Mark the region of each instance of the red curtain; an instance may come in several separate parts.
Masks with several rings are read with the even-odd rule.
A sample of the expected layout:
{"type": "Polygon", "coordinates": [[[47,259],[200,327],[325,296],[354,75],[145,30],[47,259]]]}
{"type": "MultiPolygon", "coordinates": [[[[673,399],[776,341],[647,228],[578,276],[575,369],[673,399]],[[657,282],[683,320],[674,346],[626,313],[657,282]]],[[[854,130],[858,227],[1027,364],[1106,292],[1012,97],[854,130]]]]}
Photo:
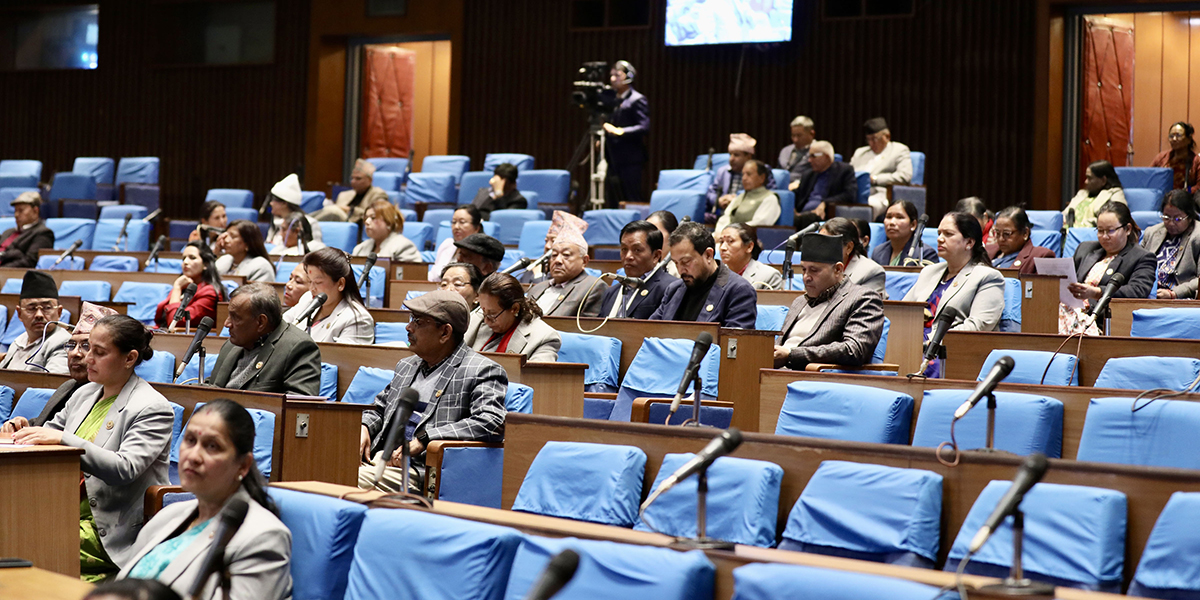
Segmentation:
{"type": "Polygon", "coordinates": [[[367,158],[383,157],[406,158],[410,156],[413,126],[413,107],[416,61],[416,52],[391,46],[371,45],[364,48],[362,109],[361,150],[359,156],[367,158]]]}
{"type": "Polygon", "coordinates": [[[1085,33],[1083,59],[1083,104],[1081,130],[1080,165],[1081,186],[1084,172],[1088,164],[1100,160],[1108,160],[1115,166],[1125,166],[1130,153],[1134,55],[1133,30],[1085,19],[1085,33]]]}

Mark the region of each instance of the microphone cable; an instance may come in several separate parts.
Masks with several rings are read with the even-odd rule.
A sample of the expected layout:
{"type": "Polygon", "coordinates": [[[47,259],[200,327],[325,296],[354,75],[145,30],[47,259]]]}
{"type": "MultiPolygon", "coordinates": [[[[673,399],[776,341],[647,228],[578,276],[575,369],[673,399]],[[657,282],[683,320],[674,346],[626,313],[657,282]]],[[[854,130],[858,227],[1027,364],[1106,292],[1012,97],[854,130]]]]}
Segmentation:
{"type": "MultiPolygon", "coordinates": [[[[600,330],[606,324],[610,317],[604,314],[603,321],[593,329],[587,330],[582,326],[581,317],[583,307],[586,302],[580,302],[576,314],[576,324],[577,328],[581,333],[590,334],[600,330]]],[[[584,296],[585,301],[591,294],[597,284],[603,281],[603,277],[597,277],[595,281],[590,285],[584,296]]],[[[618,285],[621,285],[618,281],[618,285]]]]}

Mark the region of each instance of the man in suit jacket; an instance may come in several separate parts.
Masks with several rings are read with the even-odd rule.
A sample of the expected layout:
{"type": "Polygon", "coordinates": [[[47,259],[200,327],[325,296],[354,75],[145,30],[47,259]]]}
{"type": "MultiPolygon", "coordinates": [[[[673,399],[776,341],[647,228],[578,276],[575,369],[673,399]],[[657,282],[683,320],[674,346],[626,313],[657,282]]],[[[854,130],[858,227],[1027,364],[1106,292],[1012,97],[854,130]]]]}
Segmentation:
{"type": "Polygon", "coordinates": [[[854,168],[845,163],[834,161],[834,150],[832,144],[826,141],[815,141],[810,144],[808,158],[811,169],[809,176],[802,180],[796,188],[796,228],[801,229],[815,222],[826,220],[827,206],[835,203],[848,204],[857,202],[857,184],[854,168]]]}
{"type": "Polygon", "coordinates": [[[620,242],[623,266],[626,276],[642,280],[639,288],[631,288],[618,281],[604,291],[599,314],[617,318],[648,319],[661,304],[664,298],[677,288],[683,285],[682,281],[670,275],[665,267],[655,270],[662,257],[663,235],[657,227],[648,221],[641,220],[628,223],[621,231],[620,242]]]}
{"type": "Polygon", "coordinates": [[[581,233],[569,224],[557,236],[552,246],[549,272],[550,278],[539,282],[529,289],[528,296],[536,302],[545,316],[576,316],[582,307],[582,316],[594,317],[599,315],[604,288],[594,276],[588,275],[584,269],[588,261],[588,246],[581,233]]]}
{"type": "Polygon", "coordinates": [[[669,237],[671,256],[677,267],[684,285],[675,288],[651,317],[651,320],[663,320],[717,322],[723,327],[754,329],[757,315],[757,296],[752,284],[715,260],[715,241],[711,233],[701,224],[691,221],[682,223],[669,237]]]}
{"type": "Polygon", "coordinates": [[[619,180],[619,187],[610,184],[605,198],[607,207],[616,208],[621,200],[637,203],[641,201],[641,179],[643,166],[647,159],[645,138],[650,128],[650,112],[647,98],[632,87],[637,71],[628,61],[621,60],[615,63],[610,73],[610,82],[617,94],[619,104],[604,127],[606,134],[606,151],[610,175],[615,174],[619,180]]]}
{"type": "Polygon", "coordinates": [[[872,189],[869,201],[877,218],[887,209],[887,186],[908,184],[912,181],[913,170],[909,148],[903,144],[891,141],[890,130],[885,120],[881,117],[870,119],[863,124],[868,146],[857,148],[849,163],[857,170],[870,172],[872,189]]]}
{"type": "Polygon", "coordinates": [[[379,187],[373,185],[374,165],[362,159],[357,159],[350,179],[350,190],[346,190],[339,193],[334,203],[313,213],[312,217],[319,220],[328,221],[348,221],[356,223],[362,223],[365,217],[365,211],[378,200],[389,201],[386,191],[379,187]]]}
{"type": "Polygon", "coordinates": [[[232,293],[229,308],[229,316],[225,324],[229,329],[229,339],[222,347],[214,365],[209,384],[217,387],[265,392],[314,396],[320,392],[321,355],[318,346],[307,333],[283,320],[281,303],[276,292],[269,284],[257,282],[243,285],[232,293]]]}
{"type": "Polygon", "coordinates": [[[815,124],[811,118],[801,115],[792,120],[790,126],[792,143],[781,149],[778,159],[779,168],[789,170],[789,190],[795,191],[799,183],[807,174],[811,173],[811,167],[808,160],[808,153],[810,145],[815,138],[815,124]]]}
{"type": "Polygon", "coordinates": [[[803,237],[799,270],[804,280],[805,294],[795,299],[790,307],[782,328],[783,345],[775,345],[774,362],[776,368],[804,369],[809,363],[830,363],[849,366],[858,366],[869,362],[882,334],[884,314],[881,296],[876,292],[850,282],[844,275],[841,237],[810,232],[803,237]]]}
{"type": "MultiPolygon", "coordinates": [[[[706,195],[706,223],[712,224],[717,222],[731,202],[744,191],[742,180],[742,171],[745,163],[755,157],[756,140],[745,133],[731,134],[728,146],[729,162],[716,170],[706,195]]],[[[768,168],[763,171],[766,177],[763,187],[769,190],[775,189],[775,183],[772,171],[768,168]]]]}
{"type": "Polygon", "coordinates": [[[31,191],[23,193],[9,203],[14,209],[16,226],[0,234],[0,267],[32,268],[37,264],[39,250],[53,248],[55,235],[40,218],[41,195],[31,191]]]}
{"type": "MultiPolygon", "coordinates": [[[[469,324],[468,306],[460,294],[446,290],[436,290],[403,303],[414,314],[409,326],[409,347],[415,354],[398,362],[392,380],[375,398],[373,405],[363,412],[359,451],[367,461],[383,450],[388,432],[395,427],[405,427],[405,436],[412,459],[410,474],[410,491],[420,491],[425,448],[434,440],[503,441],[506,410],[504,401],[509,378],[498,364],[470,349],[463,340],[469,324]],[[417,391],[419,398],[408,423],[394,423],[402,391],[410,387],[417,391]]],[[[389,464],[381,481],[374,481],[374,467],[368,463],[359,468],[359,486],[365,489],[376,487],[389,491],[402,491],[401,451],[397,449],[390,457],[383,457],[389,464]]]]}
{"type": "Polygon", "coordinates": [[[30,270],[25,272],[19,300],[16,309],[24,330],[12,343],[5,354],[0,357],[0,369],[56,373],[67,374],[67,350],[65,346],[72,336],[65,327],[57,324],[61,313],[58,293],[54,279],[44,272],[30,270]]]}

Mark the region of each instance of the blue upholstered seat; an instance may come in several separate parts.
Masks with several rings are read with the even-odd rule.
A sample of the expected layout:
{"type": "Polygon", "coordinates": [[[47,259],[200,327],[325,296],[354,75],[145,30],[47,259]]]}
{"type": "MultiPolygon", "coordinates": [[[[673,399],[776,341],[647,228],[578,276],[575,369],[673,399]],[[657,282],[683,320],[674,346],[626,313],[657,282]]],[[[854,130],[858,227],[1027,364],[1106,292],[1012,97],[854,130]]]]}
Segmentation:
{"type": "Polygon", "coordinates": [[[519,173],[535,169],[535,160],[533,156],[527,154],[515,153],[489,153],[485,155],[484,163],[482,170],[491,173],[499,164],[508,163],[517,167],[519,173]]]}
{"type": "Polygon", "coordinates": [[[696,170],[704,170],[709,167],[714,172],[729,163],[729,153],[713,153],[711,156],[712,162],[711,167],[708,166],[709,154],[706,153],[697,155],[692,168],[696,170]]]}
{"type": "Polygon", "coordinates": [[[732,600],[775,600],[799,597],[797,590],[803,590],[803,597],[825,600],[934,600],[941,597],[938,588],[908,580],[856,572],[786,564],[754,563],[733,569],[735,591],[732,600]]]}
{"type": "Polygon", "coordinates": [[[51,218],[45,220],[46,226],[54,232],[55,236],[54,248],[58,250],[64,250],[70,247],[75,240],[83,240],[82,248],[90,248],[97,221],[89,219],[63,218],[51,218]]]}
{"type": "MultiPolygon", "coordinates": [[[[1063,403],[1051,397],[1007,392],[995,392],[997,403],[994,445],[996,449],[1024,455],[1040,452],[1054,459],[1061,456],[1063,430],[1063,403]]],[[[936,447],[943,442],[950,442],[950,427],[955,410],[966,400],[972,390],[926,390],[919,411],[911,445],[918,447],[936,447]]],[[[986,447],[986,428],[987,414],[986,400],[981,402],[956,424],[955,435],[961,451],[986,447]]]]}
{"type": "Polygon", "coordinates": [[[530,200],[528,208],[533,209],[538,208],[538,203],[561,204],[568,202],[570,190],[570,173],[565,170],[557,169],[538,169],[534,170],[520,170],[518,174],[517,185],[524,195],[530,192],[537,194],[537,202],[530,200]]]}
{"type": "MultiPolygon", "coordinates": [[[[646,338],[629,366],[619,389],[617,398],[609,420],[626,421],[630,419],[633,400],[640,397],[669,397],[674,395],[695,344],[694,340],[680,339],[646,338]]],[[[701,363],[700,374],[702,385],[701,396],[711,399],[716,397],[719,377],[720,351],[718,344],[713,344],[701,363]]],[[[689,384],[688,390],[689,398],[695,384],[689,384]]]]}
{"type": "Polygon", "coordinates": [[[149,250],[150,244],[149,240],[152,224],[136,219],[125,225],[122,218],[116,219],[101,219],[96,222],[91,241],[85,248],[101,251],[111,251],[115,248],[123,252],[145,252],[149,250]],[[122,227],[126,228],[126,237],[121,239],[119,246],[117,243],[122,227]]]}
{"type": "Polygon", "coordinates": [[[647,456],[641,449],[631,446],[549,441],[540,450],[527,471],[516,497],[512,510],[631,528],[637,520],[647,456]]]}
{"type": "Polygon", "coordinates": [[[1003,356],[1010,356],[1014,361],[1014,368],[1004,381],[1008,383],[1020,384],[1079,385],[1077,359],[1075,355],[1043,351],[997,349],[991,351],[985,360],[977,377],[977,381],[982,381],[991,370],[994,364],[1003,356]],[[1050,362],[1050,369],[1045,369],[1050,362]]]}
{"type": "Polygon", "coordinates": [[[119,204],[115,205],[108,205],[100,207],[99,215],[99,219],[112,219],[123,220],[128,213],[134,219],[144,219],[147,215],[147,211],[145,207],[138,205],[119,204]]]}
{"type": "Polygon", "coordinates": [[[394,373],[393,370],[373,367],[360,366],[343,394],[342,401],[347,403],[368,404],[372,403],[376,395],[384,389],[391,380],[394,373]]]}
{"type": "Polygon", "coordinates": [[[434,226],[428,223],[406,220],[404,224],[402,233],[407,238],[412,241],[419,250],[425,249],[426,245],[431,241],[435,230],[434,226]]]}
{"type": "Polygon", "coordinates": [[[141,378],[153,383],[172,383],[176,366],[176,358],[172,353],[162,350],[155,350],[149,360],[144,361],[135,367],[135,373],[141,378]]]}
{"type": "Polygon", "coordinates": [[[15,395],[15,390],[8,386],[0,386],[0,423],[7,421],[11,416],[15,403],[14,399],[15,395]]]}
{"type": "Polygon", "coordinates": [[[422,162],[421,173],[445,173],[453,176],[456,185],[461,181],[462,175],[470,169],[470,157],[461,155],[429,155],[424,158],[422,162]]]}
{"type": "Polygon", "coordinates": [[[524,252],[526,256],[535,257],[541,256],[544,252],[545,244],[545,239],[551,223],[549,220],[539,220],[524,223],[522,229],[517,248],[524,252]]]}
{"type": "Polygon", "coordinates": [[[1200,379],[1200,359],[1179,357],[1138,356],[1134,357],[1116,357],[1108,359],[1094,382],[1094,387],[1139,390],[1162,388],[1179,391],[1189,391],[1195,388],[1197,380],[1200,379]]]}
{"type": "MultiPolygon", "coordinates": [[[[705,190],[685,189],[661,189],[653,191],[650,198],[650,213],[663,210],[673,213],[677,219],[682,220],[685,216],[696,222],[703,222],[706,205],[705,190]]],[[[701,170],[700,174],[707,174],[701,170]]]]}
{"type": "Polygon", "coordinates": [[[73,164],[72,172],[91,175],[95,180],[97,185],[113,185],[115,174],[115,162],[112,158],[102,157],[77,157],[73,164]]]}
{"type": "Polygon", "coordinates": [[[1200,519],[1200,493],[1175,492],[1171,497],[1159,516],[1142,553],[1127,594],[1133,596],[1179,600],[1200,600],[1200,575],[1197,571],[1197,558],[1200,554],[1200,540],[1195,525],[1200,519]]]}
{"type": "Polygon", "coordinates": [[[914,399],[907,394],[874,387],[812,381],[798,381],[790,384],[778,420],[775,434],[874,443],[908,444],[914,399]]]}
{"type": "Polygon", "coordinates": [[[1181,308],[1138,309],[1133,311],[1133,317],[1130,335],[1134,337],[1143,337],[1177,339],[1200,339],[1200,308],[1181,308]]]}
{"type": "Polygon", "coordinates": [[[100,302],[107,302],[112,298],[111,285],[108,281],[77,281],[67,280],[62,283],[59,288],[59,294],[62,296],[77,296],[86,301],[95,303],[100,302]]]}
{"type": "MultiPolygon", "coordinates": [[[[197,352],[185,366],[181,374],[177,377],[175,382],[182,384],[183,382],[196,383],[199,372],[199,355],[197,352]]],[[[211,377],[212,371],[216,361],[217,355],[213,354],[209,354],[205,356],[204,373],[204,380],[206,381],[211,377]]]]}
{"type": "Polygon", "coordinates": [[[318,395],[336,401],[337,397],[338,369],[338,365],[322,362],[321,366],[319,388],[318,395]]]}
{"type": "Polygon", "coordinates": [[[407,330],[407,323],[399,322],[386,322],[376,321],[375,326],[375,344],[382,345],[407,346],[408,339],[407,330]]]}
{"type": "Polygon", "coordinates": [[[520,243],[522,232],[526,223],[544,219],[544,212],[534,209],[506,209],[494,211],[490,214],[489,220],[498,226],[498,238],[503,245],[515,246],[520,243]]]}
{"type": "Polygon", "coordinates": [[[115,179],[115,186],[127,183],[158,185],[160,160],[158,157],[122,157],[118,164],[115,179]]]}
{"type": "Polygon", "coordinates": [[[756,318],[755,329],[759,331],[780,331],[784,322],[788,311],[788,307],[781,305],[763,305],[759,304],[757,308],[757,314],[756,318]]]}
{"type": "Polygon", "coordinates": [[[17,401],[9,418],[22,417],[31,420],[39,416],[44,409],[48,401],[53,394],[55,390],[47,388],[26,388],[17,401]]]}
{"type": "Polygon", "coordinates": [[[154,324],[156,308],[161,301],[167,298],[172,288],[171,284],[163,283],[156,283],[127,281],[122,284],[113,297],[113,302],[132,302],[127,308],[128,315],[146,324],[154,324]]]}
{"type": "Polygon", "coordinates": [[[213,188],[208,190],[206,194],[205,201],[218,201],[227,208],[253,208],[254,193],[251,190],[245,189],[213,188]]]}
{"type": "Polygon", "coordinates": [[[621,229],[627,224],[641,217],[636,210],[624,209],[598,209],[586,211],[583,216],[588,225],[587,229],[584,233],[585,240],[591,245],[605,245],[616,246],[620,244],[619,237],[621,229]]]}
{"type": "Polygon", "coordinates": [[[372,164],[376,167],[376,173],[383,172],[387,172],[404,174],[408,170],[409,164],[409,159],[405,158],[388,158],[379,157],[375,158],[367,158],[366,161],[372,164]]]}
{"type": "Polygon", "coordinates": [[[280,519],[292,534],[291,572],[293,581],[293,600],[321,600],[343,597],[346,590],[351,563],[361,527],[367,512],[366,507],[360,504],[330,497],[271,487],[268,491],[278,510],[280,519]]]}
{"type": "Polygon", "coordinates": [[[403,206],[412,207],[418,202],[424,202],[434,204],[457,204],[457,191],[455,185],[455,177],[447,173],[410,173],[403,197],[403,206]]]}
{"type": "Polygon", "coordinates": [[[352,252],[354,248],[359,242],[359,226],[357,223],[345,222],[322,222],[322,241],[328,246],[341,249],[348,253],[352,252]]]}
{"type": "Polygon", "coordinates": [[[684,190],[697,191],[705,193],[711,184],[713,173],[702,169],[664,169],[659,172],[656,191],[669,190],[684,190]]]}
{"type": "Polygon", "coordinates": [[[1172,169],[1168,167],[1114,167],[1121,182],[1122,186],[1125,190],[1142,188],[1155,190],[1161,192],[1160,196],[1165,196],[1174,186],[1174,174],[1172,169]]]}
{"type": "Polygon", "coordinates": [[[1133,398],[1093,398],[1090,402],[1080,440],[1077,459],[1083,461],[1107,462],[1132,465],[1200,469],[1200,456],[1194,451],[1196,432],[1200,430],[1200,403],[1184,400],[1142,400],[1135,402],[1133,398]],[[1131,409],[1135,406],[1139,407],[1136,412],[1131,409]]]}

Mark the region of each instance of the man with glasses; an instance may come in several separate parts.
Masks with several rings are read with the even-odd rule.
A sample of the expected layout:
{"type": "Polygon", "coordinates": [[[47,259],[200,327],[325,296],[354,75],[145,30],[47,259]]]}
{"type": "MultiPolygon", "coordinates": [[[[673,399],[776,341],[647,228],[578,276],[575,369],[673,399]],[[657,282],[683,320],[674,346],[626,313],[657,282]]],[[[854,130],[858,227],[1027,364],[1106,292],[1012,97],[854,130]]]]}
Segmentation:
{"type": "Polygon", "coordinates": [[[827,209],[830,204],[851,204],[857,201],[857,184],[853,167],[843,162],[835,161],[835,153],[831,142],[818,140],[811,143],[808,150],[808,160],[811,170],[810,174],[801,180],[795,191],[796,225],[797,229],[801,229],[813,223],[826,220],[829,216],[827,209]]]}
{"type": "Polygon", "coordinates": [[[903,144],[891,141],[891,134],[885,119],[878,117],[870,119],[864,123],[864,131],[867,145],[857,149],[849,162],[856,171],[866,171],[870,173],[872,187],[869,202],[873,209],[876,219],[887,210],[887,187],[894,185],[903,185],[912,182],[913,170],[909,148],[903,144]]]}
{"type": "Polygon", "coordinates": [[[56,237],[40,217],[40,208],[42,201],[40,194],[34,191],[27,191],[17,196],[10,204],[13,208],[16,226],[0,234],[0,267],[32,268],[37,264],[39,250],[52,248],[56,237]]]}
{"type": "Polygon", "coordinates": [[[321,353],[319,347],[304,330],[284,321],[282,307],[278,294],[270,284],[255,281],[239,287],[231,294],[228,315],[224,325],[229,331],[229,338],[222,347],[213,366],[209,384],[220,388],[313,396],[320,393],[321,353]]]}
{"type": "Polygon", "coordinates": [[[30,270],[25,273],[17,311],[25,332],[18,336],[0,362],[0,369],[45,372],[64,374],[68,373],[66,344],[71,336],[66,329],[56,324],[61,314],[58,292],[53,278],[43,272],[30,270]]]}
{"type": "Polygon", "coordinates": [[[605,285],[599,282],[597,277],[587,274],[585,267],[589,260],[587,243],[579,230],[568,224],[557,236],[551,248],[549,278],[534,285],[529,289],[529,297],[537,303],[545,316],[563,316],[574,317],[579,314],[588,318],[599,315],[605,285]]]}
{"type": "Polygon", "coordinates": [[[384,457],[388,465],[379,481],[374,480],[374,467],[369,462],[382,450],[390,430],[402,426],[412,460],[409,465],[409,491],[420,492],[423,485],[425,450],[433,440],[451,440],[494,442],[503,441],[508,376],[498,364],[472,350],[464,341],[469,322],[468,307],[461,295],[449,290],[435,290],[403,303],[413,313],[408,325],[409,347],[415,354],[398,361],[391,381],[375,398],[372,406],[363,412],[359,454],[365,460],[359,471],[359,488],[368,489],[373,487],[389,492],[402,492],[403,465],[399,447],[390,457],[384,457]],[[417,391],[418,399],[408,423],[394,423],[402,392],[409,388],[417,391]]]}

